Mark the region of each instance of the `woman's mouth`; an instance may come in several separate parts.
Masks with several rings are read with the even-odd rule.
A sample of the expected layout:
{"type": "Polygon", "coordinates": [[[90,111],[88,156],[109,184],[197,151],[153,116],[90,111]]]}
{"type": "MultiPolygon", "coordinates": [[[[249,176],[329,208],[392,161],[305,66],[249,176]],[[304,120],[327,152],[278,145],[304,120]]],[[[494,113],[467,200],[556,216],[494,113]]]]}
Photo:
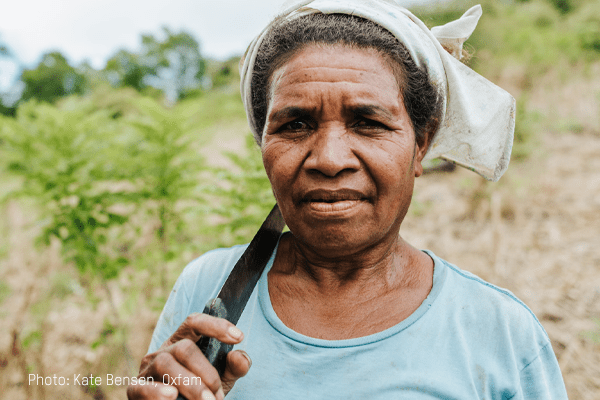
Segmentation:
{"type": "Polygon", "coordinates": [[[307,205],[312,211],[327,213],[345,211],[353,208],[369,200],[364,194],[358,191],[347,189],[332,191],[319,189],[307,192],[302,198],[302,203],[307,205]]]}
{"type": "Polygon", "coordinates": [[[307,202],[310,209],[319,212],[335,212],[344,211],[352,208],[356,206],[366,200],[360,200],[352,199],[354,200],[347,199],[345,200],[312,200],[307,202]]]}

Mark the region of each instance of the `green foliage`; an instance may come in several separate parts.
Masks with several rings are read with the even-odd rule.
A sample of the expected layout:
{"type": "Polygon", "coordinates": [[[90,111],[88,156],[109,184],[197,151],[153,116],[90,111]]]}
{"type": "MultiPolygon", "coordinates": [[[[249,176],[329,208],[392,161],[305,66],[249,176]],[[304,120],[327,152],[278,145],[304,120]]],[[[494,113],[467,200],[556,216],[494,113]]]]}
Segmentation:
{"type": "Polygon", "coordinates": [[[213,87],[221,87],[230,84],[232,80],[233,74],[231,67],[227,65],[224,65],[215,73],[212,79],[212,83],[213,87]]]}
{"type": "Polygon", "coordinates": [[[0,56],[9,56],[11,53],[8,47],[4,43],[0,42],[0,56]]]}
{"type": "MultiPolygon", "coordinates": [[[[13,54],[9,47],[0,39],[0,61],[12,58],[13,54]]],[[[15,111],[14,107],[7,107],[4,103],[2,93],[0,93],[0,114],[7,115],[14,115],[15,111]]],[[[0,66],[0,77],[2,74],[2,70],[0,66]]]]}
{"type": "Polygon", "coordinates": [[[38,346],[40,345],[42,341],[43,334],[40,330],[36,330],[29,333],[23,338],[22,343],[23,348],[26,349],[32,346],[38,346]]]}
{"type": "MultiPolygon", "coordinates": [[[[140,188],[138,194],[144,201],[143,209],[158,221],[155,233],[160,244],[165,261],[170,261],[179,249],[179,245],[190,241],[185,215],[193,213],[203,201],[202,196],[197,192],[205,167],[202,158],[195,150],[194,143],[197,139],[189,133],[191,128],[186,120],[182,118],[178,109],[166,109],[149,99],[141,99],[136,104],[139,114],[133,115],[126,119],[127,124],[134,128],[136,136],[130,172],[136,179],[140,188]]],[[[196,217],[194,223],[201,223],[196,217]]]]}
{"type": "Polygon", "coordinates": [[[66,259],[72,261],[83,272],[97,273],[106,278],[114,277],[126,260],[103,249],[112,227],[126,223],[127,217],[111,208],[117,204],[126,200],[128,194],[111,190],[108,184],[124,178],[120,165],[120,159],[127,159],[116,141],[106,140],[111,136],[115,136],[115,124],[105,111],[89,112],[89,106],[63,110],[53,106],[30,101],[20,107],[15,120],[4,119],[1,128],[2,137],[7,143],[6,153],[9,171],[24,178],[22,188],[13,194],[35,198],[42,206],[41,213],[44,229],[39,239],[48,244],[52,235],[60,240],[66,259]]]}
{"type": "Polygon", "coordinates": [[[129,52],[125,50],[120,50],[107,61],[104,71],[106,72],[108,80],[115,87],[131,87],[141,92],[147,85],[144,81],[144,76],[151,72],[150,68],[141,64],[140,56],[129,52]]]}
{"type": "Polygon", "coordinates": [[[225,153],[235,168],[215,170],[216,182],[209,192],[216,197],[211,212],[221,217],[223,221],[209,229],[218,234],[218,246],[230,246],[234,244],[246,243],[252,238],[275,203],[270,184],[263,167],[261,154],[250,134],[246,137],[246,148],[247,154],[225,153]]]}
{"type": "Polygon", "coordinates": [[[600,344],[600,318],[593,318],[594,323],[598,326],[596,330],[583,332],[583,336],[587,338],[596,344],[600,344]]]}
{"type": "Polygon", "coordinates": [[[419,201],[413,197],[411,200],[410,209],[409,209],[411,214],[415,217],[421,217],[425,215],[430,208],[431,210],[432,203],[431,201],[427,201],[423,202],[419,201]]]}
{"type": "Polygon", "coordinates": [[[0,114],[13,117],[16,115],[16,107],[9,107],[5,106],[0,100],[0,114]]]}
{"type": "Polygon", "coordinates": [[[191,99],[187,99],[177,104],[176,110],[181,121],[192,134],[197,145],[202,145],[211,137],[207,137],[207,129],[215,130],[222,124],[226,125],[233,122],[245,120],[245,111],[239,93],[216,91],[207,96],[191,99]]]}
{"type": "Polygon", "coordinates": [[[109,321],[105,319],[104,325],[97,339],[91,344],[91,349],[95,349],[102,345],[106,344],[108,340],[113,336],[118,329],[109,321]]]}
{"type": "Polygon", "coordinates": [[[35,99],[51,103],[55,101],[59,98],[74,94],[80,94],[84,92],[85,88],[85,82],[84,77],[71,66],[68,63],[64,56],[58,52],[52,52],[44,55],[41,62],[34,69],[28,70],[27,69],[22,72],[21,79],[25,85],[21,100],[26,101],[30,99],[35,99]]]}
{"type": "Polygon", "coordinates": [[[582,50],[581,60],[585,61],[596,60],[600,59],[600,2],[594,1],[582,1],[580,0],[574,10],[568,14],[566,21],[568,34],[575,37],[577,41],[577,47],[582,50]]]}
{"type": "Polygon", "coordinates": [[[470,66],[485,76],[493,79],[501,74],[503,69],[511,65],[526,65],[526,75],[528,79],[542,75],[552,69],[561,68],[598,58],[598,53],[595,48],[597,26],[594,21],[600,7],[597,2],[589,0],[573,1],[534,0],[510,2],[491,0],[481,1],[455,1],[444,6],[421,8],[422,13],[418,13],[429,27],[439,25],[457,18],[471,5],[482,3],[483,14],[476,29],[465,45],[468,51],[475,53],[470,66]],[[585,20],[591,20],[586,25],[585,20]]]}
{"type": "MultiPolygon", "coordinates": [[[[58,238],[66,261],[71,262],[84,274],[99,277],[103,280],[115,277],[122,268],[131,264],[135,254],[128,250],[137,244],[139,233],[151,224],[156,240],[150,252],[161,261],[150,264],[164,274],[165,263],[174,259],[184,244],[192,242],[193,229],[200,223],[199,213],[202,196],[197,192],[205,167],[197,149],[196,129],[185,116],[191,111],[189,107],[166,109],[150,98],[144,98],[125,92],[112,91],[107,99],[101,94],[85,99],[75,97],[65,100],[57,106],[31,101],[21,105],[15,119],[3,118],[0,122],[0,140],[5,142],[2,158],[9,173],[22,178],[22,185],[11,195],[34,199],[40,207],[40,242],[49,244],[52,237],[58,238]]],[[[168,277],[164,275],[162,281],[165,285],[168,277]]]]}
{"type": "Polygon", "coordinates": [[[55,299],[59,299],[61,300],[66,298],[72,294],[81,294],[82,290],[81,286],[78,283],[71,275],[64,273],[59,272],[53,275],[51,279],[51,285],[49,293],[49,297],[55,299]]]}
{"type": "Polygon", "coordinates": [[[552,5],[562,14],[566,14],[572,11],[574,7],[573,1],[571,0],[549,0],[552,5]]]}
{"type": "Polygon", "coordinates": [[[120,50],[112,57],[108,61],[104,70],[110,82],[116,87],[131,87],[141,91],[149,87],[154,87],[163,91],[169,103],[173,103],[186,97],[191,93],[196,93],[200,86],[200,80],[204,74],[206,66],[205,60],[201,57],[199,44],[193,36],[185,32],[175,33],[165,27],[163,31],[163,40],[150,34],[142,35],[142,50],[138,53],[132,53],[125,50],[120,50]]]}
{"type": "Polygon", "coordinates": [[[11,290],[10,286],[5,282],[4,281],[0,281],[0,304],[1,304],[10,296],[12,291],[11,290]]]}
{"type": "Polygon", "coordinates": [[[459,1],[454,1],[450,6],[439,6],[423,5],[415,7],[414,12],[429,28],[446,24],[457,19],[467,10],[468,6],[459,1]]]}
{"type": "Polygon", "coordinates": [[[207,63],[206,74],[210,79],[212,88],[232,88],[237,94],[239,91],[240,76],[239,75],[239,67],[240,57],[234,57],[222,62],[208,60],[207,63]]]}
{"type": "Polygon", "coordinates": [[[529,110],[527,101],[525,97],[522,97],[517,100],[517,105],[515,126],[513,147],[511,157],[512,160],[521,161],[529,157],[538,141],[536,133],[539,129],[539,123],[542,117],[537,113],[529,110]]]}
{"type": "Polygon", "coordinates": [[[579,38],[581,42],[581,46],[586,49],[593,50],[600,53],[600,19],[597,17],[593,17],[586,21],[581,27],[579,33],[579,38]]]}

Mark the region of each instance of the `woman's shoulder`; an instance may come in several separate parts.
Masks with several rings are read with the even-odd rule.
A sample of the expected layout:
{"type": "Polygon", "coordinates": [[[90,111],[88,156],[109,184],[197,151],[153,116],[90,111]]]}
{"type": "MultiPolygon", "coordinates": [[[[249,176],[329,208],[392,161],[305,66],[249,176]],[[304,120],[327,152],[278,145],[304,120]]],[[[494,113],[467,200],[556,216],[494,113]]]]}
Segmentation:
{"type": "Polygon", "coordinates": [[[156,351],[165,340],[172,334],[188,315],[194,312],[202,312],[206,303],[217,295],[218,291],[248,244],[224,248],[216,249],[205,253],[188,264],[181,273],[171,292],[160,317],[153,335],[149,352],[156,351]]]}
{"type": "Polygon", "coordinates": [[[443,273],[447,275],[444,279],[446,284],[453,286],[451,289],[456,296],[465,297],[469,300],[479,299],[483,302],[482,306],[488,306],[507,307],[516,311],[522,312],[537,320],[533,312],[515,295],[509,290],[495,285],[468,271],[464,270],[453,264],[437,256],[432,251],[426,251],[434,261],[435,267],[444,269],[443,273]]]}
{"type": "Polygon", "coordinates": [[[184,269],[179,277],[173,290],[181,290],[185,299],[188,301],[188,313],[195,312],[202,312],[207,301],[217,296],[219,290],[229,275],[238,260],[249,244],[239,245],[228,248],[219,248],[207,252],[190,262],[184,269]]]}
{"type": "Polygon", "coordinates": [[[465,335],[471,335],[475,338],[481,338],[480,342],[484,345],[490,345],[495,341],[511,347],[520,347],[524,352],[532,351],[526,359],[535,358],[539,351],[550,344],[550,340],[545,330],[531,309],[509,290],[497,286],[436,256],[429,252],[434,260],[436,268],[442,269],[445,276],[436,304],[443,313],[460,324],[459,328],[465,335]]]}
{"type": "Polygon", "coordinates": [[[190,262],[183,270],[179,279],[188,284],[188,286],[198,281],[201,276],[203,282],[214,279],[219,280],[224,277],[226,277],[233,268],[235,264],[249,244],[243,244],[234,246],[227,248],[219,248],[208,251],[190,262]]]}

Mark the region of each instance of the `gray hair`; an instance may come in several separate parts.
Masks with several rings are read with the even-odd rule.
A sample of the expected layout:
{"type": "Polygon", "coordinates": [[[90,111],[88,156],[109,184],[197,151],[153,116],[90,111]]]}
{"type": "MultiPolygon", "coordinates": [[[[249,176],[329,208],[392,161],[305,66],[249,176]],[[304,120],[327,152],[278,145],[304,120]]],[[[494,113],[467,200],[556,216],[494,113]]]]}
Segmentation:
{"type": "Polygon", "coordinates": [[[341,44],[357,48],[371,48],[379,52],[391,68],[395,76],[415,133],[417,143],[421,145],[425,142],[426,134],[430,133],[430,140],[438,127],[442,108],[442,99],[437,89],[429,80],[426,68],[418,68],[405,46],[401,43],[388,31],[374,22],[355,16],[344,14],[328,14],[314,13],[289,21],[284,21],[272,28],[260,45],[254,67],[251,84],[253,111],[258,129],[262,132],[264,128],[269,99],[268,90],[273,73],[306,45],[313,44],[341,44]]]}

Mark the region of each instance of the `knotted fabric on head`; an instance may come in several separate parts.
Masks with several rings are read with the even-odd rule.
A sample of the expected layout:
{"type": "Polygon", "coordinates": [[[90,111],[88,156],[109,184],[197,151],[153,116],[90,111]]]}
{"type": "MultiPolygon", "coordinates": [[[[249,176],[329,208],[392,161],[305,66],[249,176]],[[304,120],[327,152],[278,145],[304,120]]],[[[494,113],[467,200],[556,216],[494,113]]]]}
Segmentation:
{"type": "Polygon", "coordinates": [[[489,180],[497,181],[508,167],[514,134],[515,101],[510,94],[473,71],[458,60],[461,56],[463,43],[473,32],[482,13],[481,6],[474,6],[459,19],[442,26],[428,29],[423,22],[394,0],[292,0],[284,4],[281,12],[251,43],[240,65],[242,99],[244,103],[249,124],[258,143],[262,143],[262,132],[258,131],[253,111],[251,81],[255,62],[261,42],[275,24],[314,13],[354,15],[375,22],[390,32],[406,47],[417,66],[426,68],[431,82],[439,90],[443,100],[442,120],[424,159],[442,158],[474,171],[489,180]]]}

